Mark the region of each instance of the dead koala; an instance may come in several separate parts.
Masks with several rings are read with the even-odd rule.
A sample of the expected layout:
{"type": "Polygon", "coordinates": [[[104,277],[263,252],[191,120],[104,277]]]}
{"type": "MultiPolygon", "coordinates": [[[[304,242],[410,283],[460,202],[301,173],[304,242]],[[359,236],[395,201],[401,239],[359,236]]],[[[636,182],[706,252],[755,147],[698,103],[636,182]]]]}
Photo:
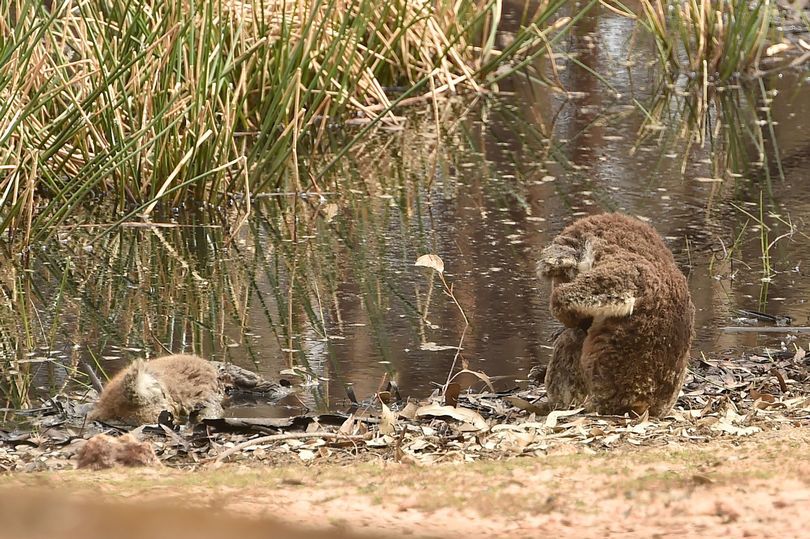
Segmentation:
{"type": "Polygon", "coordinates": [[[676,401],[685,376],[693,334],[694,310],[685,277],[677,267],[670,251],[653,228],[637,219],[621,214],[603,214],[583,218],[568,226],[543,250],[538,268],[539,273],[551,281],[550,311],[566,327],[555,341],[552,357],[546,372],[545,383],[550,404],[558,408],[587,403],[600,414],[648,413],[653,416],[662,416],[669,411],[676,401]]]}
{"type": "Polygon", "coordinates": [[[139,441],[133,434],[126,434],[117,438],[103,434],[99,434],[85,441],[77,453],[78,468],[86,468],[94,470],[108,469],[117,466],[137,467],[142,466],[161,466],[160,462],[157,457],[151,444],[145,441],[139,441]]]}
{"type": "Polygon", "coordinates": [[[223,417],[222,402],[225,396],[224,384],[220,380],[217,368],[208,361],[197,356],[177,354],[158,358],[148,361],[138,360],[114,376],[104,388],[97,403],[88,416],[89,420],[121,423],[135,426],[148,423],[156,423],[161,412],[167,410],[183,421],[194,413],[198,419],[223,417]]]}

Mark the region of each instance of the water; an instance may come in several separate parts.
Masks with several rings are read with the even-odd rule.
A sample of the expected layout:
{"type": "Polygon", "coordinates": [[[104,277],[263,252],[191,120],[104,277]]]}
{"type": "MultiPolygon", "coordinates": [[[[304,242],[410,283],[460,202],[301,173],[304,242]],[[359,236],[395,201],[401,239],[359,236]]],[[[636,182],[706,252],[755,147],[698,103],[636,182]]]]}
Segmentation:
{"type": "MultiPolygon", "coordinates": [[[[730,332],[722,328],[740,325],[735,309],[753,309],[793,317],[793,325],[810,325],[806,303],[810,281],[805,278],[809,241],[804,224],[810,213],[810,194],[802,183],[810,172],[810,84],[806,73],[789,72],[725,92],[709,116],[706,140],[688,143],[690,98],[661,92],[650,46],[633,33],[632,23],[604,11],[581,22],[568,42],[579,61],[603,75],[606,85],[563,57],[556,58],[560,82],[572,92],[570,100],[523,79],[504,82],[498,100],[442,103],[441,137],[437,137],[431,109],[413,110],[408,131],[376,134],[337,168],[338,186],[321,186],[323,195],[299,198],[285,194],[258,199],[247,222],[235,235],[230,231],[235,209],[184,208],[163,217],[165,227],[128,226],[90,243],[112,218],[101,211],[81,217],[31,254],[31,271],[19,270],[19,258],[8,255],[0,276],[8,296],[18,301],[2,317],[3,352],[11,374],[2,387],[9,397],[24,373],[31,375],[34,396],[82,388],[81,365],[99,365],[110,374],[133,358],[183,351],[234,362],[276,379],[294,366],[306,374],[306,388],[273,407],[260,401],[231,407],[230,416],[272,416],[344,407],[349,384],[359,398],[368,398],[392,378],[405,396],[424,397],[447,378],[464,326],[461,314],[430,270],[412,266],[419,255],[432,252],[444,259],[447,280],[469,320],[460,361],[470,369],[485,372],[500,389],[524,384],[531,366],[547,362],[555,322],[547,313],[547,286],[535,276],[535,255],[567,224],[579,216],[618,209],[650,221],[666,239],[688,279],[698,314],[692,357],[733,355],[756,347],[791,345],[782,333],[730,332]],[[638,106],[660,114],[652,127],[638,106]],[[764,270],[762,241],[768,246],[770,273],[764,270]],[[769,111],[763,110],[762,95],[773,99],[769,111]],[[14,349],[20,364],[8,363],[14,349]]],[[[462,374],[460,382],[480,389],[482,381],[462,374]]],[[[677,90],[688,93],[683,80],[677,90]]]]}

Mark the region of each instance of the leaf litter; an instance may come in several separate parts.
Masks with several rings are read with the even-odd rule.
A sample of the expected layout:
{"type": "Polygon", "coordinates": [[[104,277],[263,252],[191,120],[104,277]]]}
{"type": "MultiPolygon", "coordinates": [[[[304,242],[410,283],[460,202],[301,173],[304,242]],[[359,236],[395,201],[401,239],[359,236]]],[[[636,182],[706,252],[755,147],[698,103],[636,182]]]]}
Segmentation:
{"type": "MultiPolygon", "coordinates": [[[[680,397],[674,409],[664,418],[601,416],[581,408],[569,410],[549,410],[542,384],[507,391],[463,392],[449,398],[438,391],[423,401],[381,398],[351,404],[349,412],[300,415],[287,418],[230,418],[205,420],[193,427],[168,423],[131,430],[137,438],[150,441],[163,465],[179,468],[216,467],[228,462],[265,464],[335,462],[384,459],[415,464],[502,458],[517,455],[542,455],[563,451],[591,452],[612,451],[641,446],[664,446],[673,442],[699,444],[721,437],[745,437],[764,431],[810,424],[810,358],[801,347],[791,351],[767,351],[736,357],[699,358],[692,363],[680,397]]],[[[14,429],[0,428],[0,471],[11,472],[74,468],[78,448],[96,433],[121,434],[128,429],[83,422],[90,404],[60,395],[31,410],[18,411],[14,416],[25,418],[14,429]]]]}

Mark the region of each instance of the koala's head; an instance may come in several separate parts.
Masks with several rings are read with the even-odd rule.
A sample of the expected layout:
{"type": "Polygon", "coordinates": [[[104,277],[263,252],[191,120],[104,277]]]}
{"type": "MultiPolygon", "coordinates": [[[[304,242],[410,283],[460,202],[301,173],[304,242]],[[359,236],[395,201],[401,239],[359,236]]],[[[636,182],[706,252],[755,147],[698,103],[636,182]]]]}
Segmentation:
{"type": "Polygon", "coordinates": [[[126,400],[127,408],[131,410],[130,414],[132,421],[138,424],[145,423],[156,423],[160,412],[164,410],[173,411],[173,401],[167,394],[164,384],[152,373],[146,368],[146,364],[142,361],[138,361],[130,370],[124,378],[122,396],[126,400]]]}
{"type": "Polygon", "coordinates": [[[554,283],[571,281],[580,273],[588,272],[592,267],[595,259],[593,241],[570,238],[559,237],[543,250],[538,265],[538,273],[554,283]]]}
{"type": "Polygon", "coordinates": [[[133,402],[142,405],[146,405],[166,401],[167,397],[163,385],[146,367],[145,363],[139,360],[126,375],[123,382],[127,398],[133,402]]]}

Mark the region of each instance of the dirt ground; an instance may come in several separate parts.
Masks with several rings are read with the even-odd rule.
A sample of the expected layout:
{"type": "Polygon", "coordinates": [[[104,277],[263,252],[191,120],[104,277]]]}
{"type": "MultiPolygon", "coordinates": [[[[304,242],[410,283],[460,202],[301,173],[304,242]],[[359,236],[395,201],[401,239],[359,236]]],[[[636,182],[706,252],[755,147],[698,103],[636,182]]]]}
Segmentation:
{"type": "Polygon", "coordinates": [[[112,470],[99,472],[76,470],[0,476],[0,537],[28,538],[97,537],[252,537],[355,537],[449,537],[526,538],[547,536],[570,537],[810,537],[810,427],[792,427],[746,437],[720,438],[701,444],[619,449],[595,453],[572,444],[544,457],[529,457],[424,466],[386,462],[364,462],[347,465],[313,463],[275,467],[231,464],[188,471],[161,469],[112,470]]]}

